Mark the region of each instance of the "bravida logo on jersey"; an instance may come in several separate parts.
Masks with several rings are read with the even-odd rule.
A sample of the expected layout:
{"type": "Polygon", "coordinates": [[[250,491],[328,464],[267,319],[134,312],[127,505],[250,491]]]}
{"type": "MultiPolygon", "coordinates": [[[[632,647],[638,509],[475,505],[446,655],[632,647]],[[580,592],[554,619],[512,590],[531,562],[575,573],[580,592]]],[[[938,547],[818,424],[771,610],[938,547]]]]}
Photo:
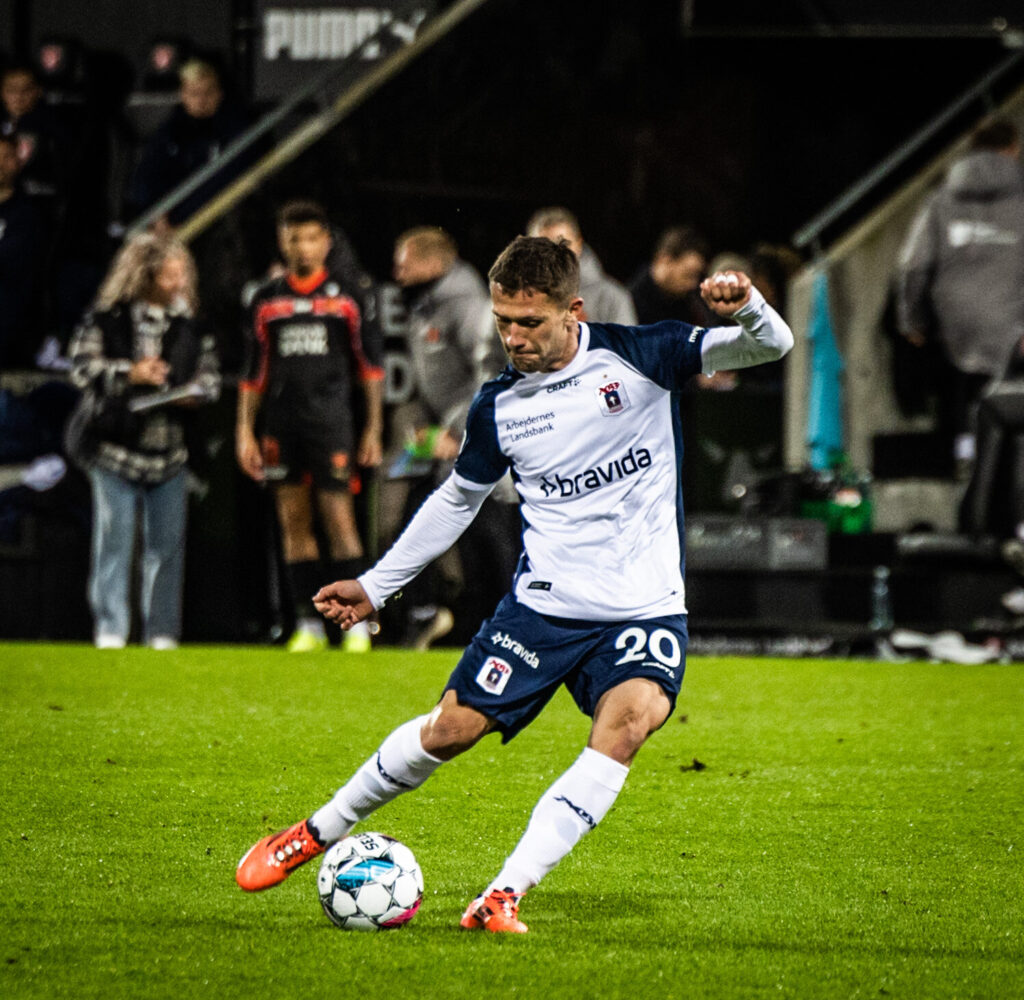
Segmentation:
{"type": "Polygon", "coordinates": [[[641,447],[635,449],[631,447],[625,455],[618,459],[594,466],[577,473],[570,473],[564,476],[558,470],[553,473],[553,480],[544,474],[539,486],[547,498],[555,494],[561,497],[577,496],[641,472],[652,464],[652,457],[648,449],[641,447]]]}
{"type": "Polygon", "coordinates": [[[501,694],[508,682],[513,672],[512,667],[502,659],[492,656],[485,661],[476,678],[476,682],[485,690],[495,695],[501,694]]]}
{"type": "Polygon", "coordinates": [[[629,400],[622,381],[613,381],[597,389],[597,394],[602,414],[606,416],[621,413],[629,407],[629,400]]]}

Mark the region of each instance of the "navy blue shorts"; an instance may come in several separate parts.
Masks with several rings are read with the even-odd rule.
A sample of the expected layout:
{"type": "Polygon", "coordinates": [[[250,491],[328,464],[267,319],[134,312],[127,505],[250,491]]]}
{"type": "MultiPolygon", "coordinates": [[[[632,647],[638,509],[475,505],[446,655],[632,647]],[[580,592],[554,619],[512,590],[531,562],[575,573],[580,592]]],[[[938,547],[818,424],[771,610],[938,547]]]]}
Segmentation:
{"type": "Polygon", "coordinates": [[[688,635],[686,614],[623,622],[578,621],[541,615],[516,601],[510,594],[502,601],[465,650],[446,687],[456,692],[459,702],[474,708],[495,722],[506,743],[535,718],[563,683],[583,713],[591,718],[602,694],[630,678],[650,678],[665,690],[673,709],[684,673],[688,635]]]}

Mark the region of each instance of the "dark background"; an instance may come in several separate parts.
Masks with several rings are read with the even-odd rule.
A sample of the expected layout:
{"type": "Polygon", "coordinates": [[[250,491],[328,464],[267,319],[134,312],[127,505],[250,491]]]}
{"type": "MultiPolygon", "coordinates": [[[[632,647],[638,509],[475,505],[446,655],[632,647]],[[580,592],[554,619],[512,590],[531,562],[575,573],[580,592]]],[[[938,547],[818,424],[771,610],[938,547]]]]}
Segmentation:
{"type": "MultiPolygon", "coordinates": [[[[874,3],[848,0],[713,4],[704,0],[661,0],[607,4],[584,0],[491,0],[261,191],[255,211],[300,192],[319,196],[330,205],[377,277],[387,277],[393,236],[411,224],[438,223],[452,230],[470,261],[484,269],[535,208],[557,202],[577,211],[588,239],[613,275],[628,279],[665,225],[692,221],[721,249],[747,250],[755,241],[787,242],[794,231],[1008,54],[1004,41],[1022,21],[1017,7],[991,1],[874,3]]],[[[76,39],[87,48],[93,90],[112,106],[137,82],[151,40],[180,36],[220,55],[241,97],[251,91],[253,46],[259,44],[249,1],[182,0],[173,5],[110,0],[0,0],[0,48],[11,52],[55,35],[76,39]]]]}

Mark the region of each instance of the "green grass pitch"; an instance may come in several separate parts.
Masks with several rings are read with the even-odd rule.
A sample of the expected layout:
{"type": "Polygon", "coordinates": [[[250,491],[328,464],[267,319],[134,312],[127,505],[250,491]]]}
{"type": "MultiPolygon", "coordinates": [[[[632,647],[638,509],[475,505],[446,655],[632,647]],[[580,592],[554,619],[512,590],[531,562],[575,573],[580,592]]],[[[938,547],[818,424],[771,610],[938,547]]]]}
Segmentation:
{"type": "Polygon", "coordinates": [[[622,795],[605,820],[522,904],[530,934],[508,938],[458,930],[460,913],[513,846],[539,793],[577,756],[588,725],[562,693],[534,725],[505,748],[494,736],[364,823],[409,843],[423,866],[427,888],[420,914],[405,929],[377,934],[338,931],[319,912],[313,863],[267,894],[245,895],[233,884],[234,863],[255,838],[311,813],[396,724],[430,707],[455,660],[456,652],[289,655],[277,649],[197,647],[171,653],[94,651],[91,647],[0,644],[0,754],[3,823],[0,880],[0,998],[473,998],[905,998],[909,1000],[1024,997],[1024,667],[796,660],[690,659],[677,713],[641,752],[622,795]]]}

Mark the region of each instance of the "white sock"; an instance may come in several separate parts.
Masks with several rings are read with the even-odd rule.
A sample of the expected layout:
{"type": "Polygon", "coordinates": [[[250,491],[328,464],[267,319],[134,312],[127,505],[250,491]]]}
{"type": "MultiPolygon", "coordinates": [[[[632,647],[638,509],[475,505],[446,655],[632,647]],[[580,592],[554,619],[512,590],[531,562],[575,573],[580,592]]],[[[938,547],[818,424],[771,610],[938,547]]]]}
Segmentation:
{"type": "Polygon", "coordinates": [[[534,809],[525,832],[500,872],[487,887],[486,891],[497,888],[521,893],[535,885],[564,858],[580,839],[601,821],[614,802],[626,779],[628,767],[588,747],[571,766],[543,795],[534,809]]]}
{"type": "Polygon", "coordinates": [[[323,842],[332,843],[348,834],[355,825],[378,808],[405,792],[420,786],[443,761],[424,751],[419,733],[429,717],[425,714],[402,725],[388,736],[380,747],[336,794],[332,800],[312,815],[311,822],[323,842]]]}

